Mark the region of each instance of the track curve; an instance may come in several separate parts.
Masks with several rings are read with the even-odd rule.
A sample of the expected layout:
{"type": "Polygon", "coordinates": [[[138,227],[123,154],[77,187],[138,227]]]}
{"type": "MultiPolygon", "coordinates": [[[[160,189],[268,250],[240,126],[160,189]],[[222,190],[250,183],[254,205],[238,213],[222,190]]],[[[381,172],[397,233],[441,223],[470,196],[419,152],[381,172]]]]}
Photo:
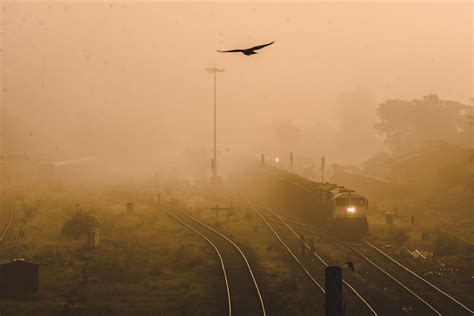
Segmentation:
{"type": "Polygon", "coordinates": [[[199,235],[212,245],[219,257],[225,280],[228,305],[228,315],[262,315],[266,316],[266,311],[265,306],[257,280],[247,258],[244,253],[236,243],[226,236],[210,226],[205,224],[201,221],[182,209],[173,206],[161,204],[161,209],[170,216],[199,235]]]}

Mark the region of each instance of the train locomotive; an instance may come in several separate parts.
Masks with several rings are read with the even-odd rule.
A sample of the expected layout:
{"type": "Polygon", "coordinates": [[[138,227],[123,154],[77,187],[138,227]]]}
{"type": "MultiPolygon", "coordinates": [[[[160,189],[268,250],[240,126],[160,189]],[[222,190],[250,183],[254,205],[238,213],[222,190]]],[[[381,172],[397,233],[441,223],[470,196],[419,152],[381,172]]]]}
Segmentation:
{"type": "Polygon", "coordinates": [[[366,217],[369,204],[368,199],[352,190],[333,184],[316,182],[299,176],[293,173],[273,167],[266,167],[260,169],[259,175],[257,181],[257,187],[268,201],[272,201],[281,210],[287,214],[290,213],[293,218],[305,221],[317,226],[323,226],[336,232],[339,236],[361,237],[367,234],[369,225],[366,217]]]}

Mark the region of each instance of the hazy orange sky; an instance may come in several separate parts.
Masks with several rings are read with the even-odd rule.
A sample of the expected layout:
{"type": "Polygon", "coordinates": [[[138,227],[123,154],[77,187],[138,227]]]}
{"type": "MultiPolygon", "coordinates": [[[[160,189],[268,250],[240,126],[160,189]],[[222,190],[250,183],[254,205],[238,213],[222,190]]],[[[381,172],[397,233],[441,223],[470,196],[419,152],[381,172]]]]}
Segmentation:
{"type": "MultiPolygon", "coordinates": [[[[365,91],[375,102],[359,107],[366,119],[354,118],[354,126],[373,127],[375,106],[384,100],[394,98],[411,99],[435,92],[442,98],[467,102],[473,95],[472,3],[305,3],[271,2],[220,3],[86,2],[43,2],[39,3],[27,2],[7,2],[2,4],[1,28],[2,34],[2,103],[8,130],[5,134],[14,137],[10,149],[17,152],[79,154],[83,151],[94,154],[108,148],[113,152],[124,151],[129,145],[135,148],[148,148],[157,142],[174,143],[177,136],[170,131],[181,130],[179,138],[185,147],[193,143],[211,148],[212,118],[212,78],[205,67],[218,66],[227,70],[218,77],[219,127],[248,131],[271,125],[274,120],[291,120],[297,125],[319,133],[341,129],[340,95],[365,91]],[[250,57],[239,54],[219,54],[215,50],[247,47],[271,41],[277,43],[250,57]]],[[[237,141],[238,134],[219,138],[220,145],[237,141]]],[[[367,148],[367,155],[381,144],[374,137],[367,148]]],[[[323,136],[331,138],[331,131],[323,136]]]]}

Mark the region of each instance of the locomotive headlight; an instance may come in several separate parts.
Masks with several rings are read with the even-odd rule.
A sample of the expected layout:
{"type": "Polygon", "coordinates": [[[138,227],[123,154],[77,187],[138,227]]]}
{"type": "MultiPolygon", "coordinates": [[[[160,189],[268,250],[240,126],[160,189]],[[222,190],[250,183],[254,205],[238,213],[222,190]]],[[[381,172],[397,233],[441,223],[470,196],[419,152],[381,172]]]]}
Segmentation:
{"type": "Polygon", "coordinates": [[[347,210],[349,213],[355,213],[356,209],[357,208],[350,206],[352,207],[348,207],[347,210]]]}

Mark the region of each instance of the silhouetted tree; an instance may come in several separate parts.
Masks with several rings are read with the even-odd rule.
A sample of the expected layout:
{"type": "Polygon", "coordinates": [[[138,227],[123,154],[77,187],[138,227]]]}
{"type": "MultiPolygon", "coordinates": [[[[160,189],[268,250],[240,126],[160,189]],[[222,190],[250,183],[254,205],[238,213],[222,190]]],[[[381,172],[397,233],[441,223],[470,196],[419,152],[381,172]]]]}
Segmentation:
{"type": "Polygon", "coordinates": [[[400,154],[415,149],[428,141],[440,140],[460,145],[467,146],[470,138],[469,120],[468,117],[472,110],[472,106],[467,105],[454,101],[448,101],[439,99],[437,95],[432,94],[425,96],[421,99],[417,99],[410,101],[397,99],[393,100],[388,100],[378,106],[377,113],[378,121],[375,125],[377,132],[385,137],[385,145],[395,154],[400,154]]]}
{"type": "Polygon", "coordinates": [[[383,176],[386,166],[387,161],[389,158],[389,154],[385,152],[381,151],[374,153],[374,155],[370,158],[364,162],[364,170],[367,174],[375,176],[383,176]]]}

